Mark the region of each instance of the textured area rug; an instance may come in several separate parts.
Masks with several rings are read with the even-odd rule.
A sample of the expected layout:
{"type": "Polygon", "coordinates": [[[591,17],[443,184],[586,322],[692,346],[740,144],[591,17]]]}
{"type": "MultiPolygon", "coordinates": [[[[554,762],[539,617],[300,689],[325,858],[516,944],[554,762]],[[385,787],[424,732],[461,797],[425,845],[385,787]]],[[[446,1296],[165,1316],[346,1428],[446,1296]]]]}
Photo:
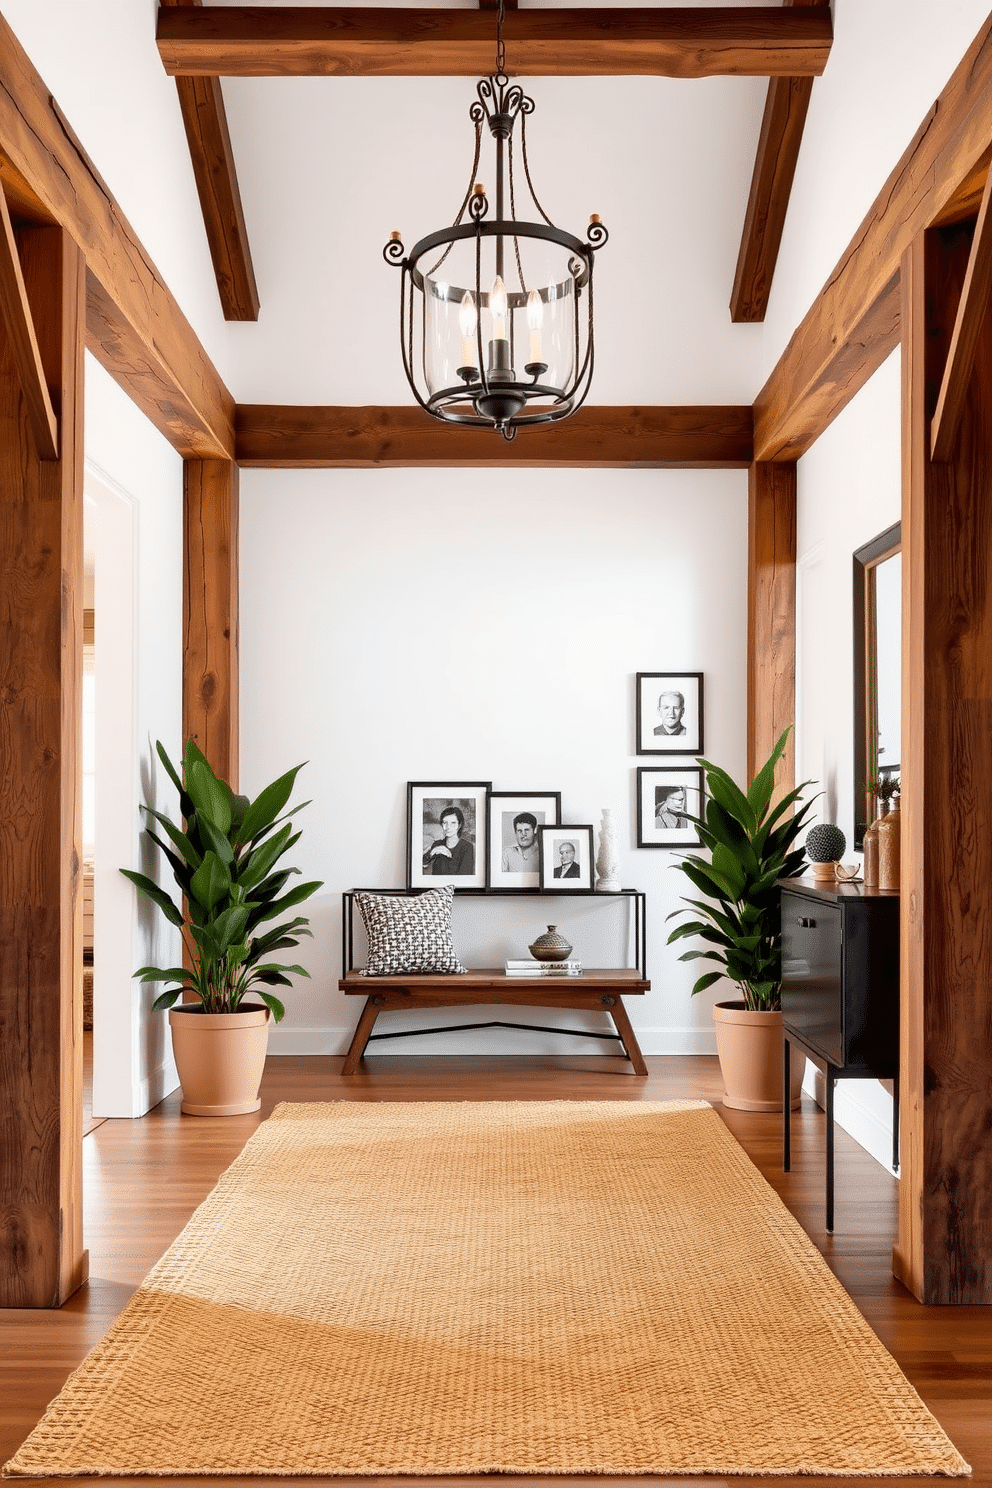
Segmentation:
{"type": "Polygon", "coordinates": [[[500,1102],[284,1105],[262,1126],[4,1471],[11,1476],[146,1474],[729,1474],[958,1475],[969,1470],[814,1248],[710,1107],[696,1103],[500,1102]]]}

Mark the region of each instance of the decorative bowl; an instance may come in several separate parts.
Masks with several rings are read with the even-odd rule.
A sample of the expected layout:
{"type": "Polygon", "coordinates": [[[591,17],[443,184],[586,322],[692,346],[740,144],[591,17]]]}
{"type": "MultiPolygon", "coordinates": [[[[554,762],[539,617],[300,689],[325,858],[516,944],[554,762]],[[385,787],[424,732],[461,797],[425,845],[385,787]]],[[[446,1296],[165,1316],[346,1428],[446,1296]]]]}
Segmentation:
{"type": "Polygon", "coordinates": [[[539,961],[555,962],[567,959],[572,950],[572,946],[565,937],[558,933],[556,925],[549,925],[546,932],[539,936],[535,940],[528,948],[532,956],[539,961]]]}

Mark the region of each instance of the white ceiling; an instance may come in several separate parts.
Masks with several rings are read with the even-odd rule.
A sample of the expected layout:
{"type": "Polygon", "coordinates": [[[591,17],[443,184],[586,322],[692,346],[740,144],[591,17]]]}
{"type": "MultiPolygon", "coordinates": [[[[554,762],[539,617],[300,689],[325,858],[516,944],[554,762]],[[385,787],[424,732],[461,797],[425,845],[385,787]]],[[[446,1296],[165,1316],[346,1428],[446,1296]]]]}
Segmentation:
{"type": "MultiPolygon", "coordinates": [[[[226,325],[221,317],[173,81],[164,72],[155,47],[156,0],[0,0],[1,7],[239,401],[402,404],[410,399],[400,370],[397,333],[399,274],[381,260],[389,230],[400,228],[407,243],[453,218],[465,190],[472,156],[473,79],[362,78],[224,79],[223,87],[261,302],[259,323],[226,325]]],[[[558,224],[583,236],[590,212],[600,212],[611,238],[597,258],[597,373],[590,401],[621,404],[749,402],[987,13],[987,0],[833,0],[835,42],[825,75],[816,83],[767,326],[731,325],[728,307],[766,89],[765,79],[565,78],[524,80],[538,107],[527,132],[537,194],[558,224]]],[[[469,0],[446,0],[446,8],[472,8],[469,0]]]]}

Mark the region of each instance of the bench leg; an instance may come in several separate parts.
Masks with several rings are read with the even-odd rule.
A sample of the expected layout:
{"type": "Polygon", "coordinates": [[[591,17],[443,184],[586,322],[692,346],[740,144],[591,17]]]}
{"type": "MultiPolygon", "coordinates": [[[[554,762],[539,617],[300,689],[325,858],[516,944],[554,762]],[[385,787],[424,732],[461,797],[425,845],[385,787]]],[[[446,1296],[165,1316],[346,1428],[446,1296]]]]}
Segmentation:
{"type": "Polygon", "coordinates": [[[363,1055],[381,1008],[376,1005],[373,997],[369,996],[366,1001],[342,1067],[342,1075],[353,1075],[363,1055]]]}
{"type": "Polygon", "coordinates": [[[619,995],[608,1009],[619,1034],[635,1074],[642,1076],[648,1076],[648,1070],[631,1025],[626,1010],[619,995]]]}

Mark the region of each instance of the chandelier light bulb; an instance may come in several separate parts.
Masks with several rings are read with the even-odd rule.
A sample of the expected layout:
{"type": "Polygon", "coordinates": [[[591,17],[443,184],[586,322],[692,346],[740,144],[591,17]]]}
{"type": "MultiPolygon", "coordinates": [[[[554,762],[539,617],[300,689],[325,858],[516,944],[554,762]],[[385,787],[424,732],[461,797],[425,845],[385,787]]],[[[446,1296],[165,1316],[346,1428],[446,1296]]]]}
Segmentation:
{"type": "Polygon", "coordinates": [[[529,362],[536,365],[542,361],[542,329],[544,317],[544,308],[539,290],[531,289],[527,297],[526,319],[530,334],[529,339],[529,362]]]}
{"type": "Polygon", "coordinates": [[[506,340],[506,318],[508,311],[508,302],[506,290],[501,276],[497,274],[489,294],[489,307],[492,319],[493,340],[506,340]]]}
{"type": "Polygon", "coordinates": [[[467,368],[474,368],[476,364],[476,344],[475,340],[478,320],[478,316],[473,293],[467,289],[462,297],[458,314],[459,327],[462,337],[462,365],[467,368]]]}

